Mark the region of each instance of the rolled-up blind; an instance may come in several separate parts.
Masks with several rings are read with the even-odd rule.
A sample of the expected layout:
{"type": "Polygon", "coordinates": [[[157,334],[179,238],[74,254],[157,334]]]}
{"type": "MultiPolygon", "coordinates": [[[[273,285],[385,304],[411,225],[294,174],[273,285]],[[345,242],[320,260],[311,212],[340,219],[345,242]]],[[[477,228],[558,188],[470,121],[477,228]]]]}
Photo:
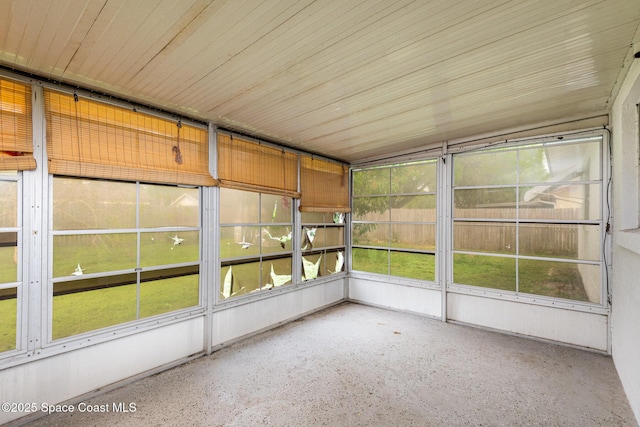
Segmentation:
{"type": "Polygon", "coordinates": [[[0,170],[27,170],[36,168],[36,162],[33,156],[32,125],[31,90],[29,85],[0,78],[0,170]]]}
{"type": "Polygon", "coordinates": [[[297,172],[297,154],[268,146],[229,134],[218,132],[217,137],[218,163],[218,177],[220,181],[220,186],[230,188],[290,196],[295,198],[299,198],[297,172]]]}
{"type": "Polygon", "coordinates": [[[49,172],[53,174],[160,183],[211,186],[217,183],[209,173],[208,136],[207,130],[122,107],[51,90],[45,90],[45,113],[47,124],[47,146],[49,161],[49,172]]]}
{"type": "Polygon", "coordinates": [[[300,210],[308,212],[350,212],[349,199],[348,170],[347,166],[307,156],[301,156],[301,191],[300,210]]]}

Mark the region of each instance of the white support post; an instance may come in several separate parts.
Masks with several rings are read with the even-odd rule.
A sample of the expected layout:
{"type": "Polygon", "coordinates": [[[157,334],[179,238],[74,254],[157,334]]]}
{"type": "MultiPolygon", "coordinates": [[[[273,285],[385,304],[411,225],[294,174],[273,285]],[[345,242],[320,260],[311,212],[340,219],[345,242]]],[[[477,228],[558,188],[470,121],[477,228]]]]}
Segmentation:
{"type": "Polygon", "coordinates": [[[452,204],[451,185],[447,185],[452,182],[451,175],[451,156],[447,151],[447,142],[443,142],[442,147],[442,154],[438,163],[438,174],[437,197],[438,203],[437,210],[438,214],[437,221],[437,249],[436,253],[438,261],[437,265],[436,280],[441,284],[441,321],[447,322],[447,286],[449,282],[451,265],[450,260],[450,249],[451,241],[450,234],[452,229],[451,224],[451,214],[452,204]]]}
{"type": "Polygon", "coordinates": [[[24,312],[22,325],[26,326],[26,348],[29,352],[33,352],[45,345],[49,338],[51,311],[51,304],[49,296],[51,290],[48,284],[49,259],[48,250],[49,241],[48,237],[49,199],[48,195],[49,191],[48,168],[46,150],[46,125],[44,111],[43,87],[33,84],[32,88],[33,146],[37,166],[35,170],[23,171],[23,191],[22,195],[23,211],[23,257],[22,261],[23,273],[23,314],[24,312]]]}

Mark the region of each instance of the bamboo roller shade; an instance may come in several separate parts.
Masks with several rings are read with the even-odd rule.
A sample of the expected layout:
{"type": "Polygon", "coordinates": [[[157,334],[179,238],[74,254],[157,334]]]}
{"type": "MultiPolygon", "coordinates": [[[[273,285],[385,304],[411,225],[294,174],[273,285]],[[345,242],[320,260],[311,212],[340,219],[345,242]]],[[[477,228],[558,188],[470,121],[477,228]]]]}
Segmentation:
{"type": "Polygon", "coordinates": [[[31,87],[28,85],[0,78],[0,170],[31,170],[36,168],[36,163],[33,154],[32,127],[31,87]]]}
{"type": "Polygon", "coordinates": [[[346,166],[307,156],[301,156],[301,193],[300,210],[308,212],[350,212],[349,203],[348,170],[346,166]]]}
{"type": "Polygon", "coordinates": [[[217,133],[218,162],[218,177],[220,181],[220,186],[229,188],[283,195],[297,198],[301,196],[298,191],[297,168],[297,154],[270,147],[235,136],[222,133],[217,133]]]}
{"type": "Polygon", "coordinates": [[[208,134],[206,130],[183,124],[179,127],[176,122],[121,107],[50,90],[45,90],[45,112],[47,124],[47,145],[50,173],[64,175],[160,183],[211,186],[217,183],[209,174],[208,155],[208,134]]]}

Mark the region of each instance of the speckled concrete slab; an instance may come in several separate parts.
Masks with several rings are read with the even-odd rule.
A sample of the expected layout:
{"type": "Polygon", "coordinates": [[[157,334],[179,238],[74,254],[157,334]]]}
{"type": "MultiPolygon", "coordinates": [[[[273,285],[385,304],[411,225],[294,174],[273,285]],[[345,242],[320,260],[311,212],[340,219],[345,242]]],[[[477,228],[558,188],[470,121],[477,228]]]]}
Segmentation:
{"type": "Polygon", "coordinates": [[[128,385],[85,402],[91,405],[112,405],[116,403],[135,403],[135,412],[121,412],[56,414],[31,422],[32,426],[401,426],[637,426],[614,367],[611,358],[585,351],[453,324],[446,324],[432,319],[350,303],[344,303],[246,340],[179,367],[128,385]]]}

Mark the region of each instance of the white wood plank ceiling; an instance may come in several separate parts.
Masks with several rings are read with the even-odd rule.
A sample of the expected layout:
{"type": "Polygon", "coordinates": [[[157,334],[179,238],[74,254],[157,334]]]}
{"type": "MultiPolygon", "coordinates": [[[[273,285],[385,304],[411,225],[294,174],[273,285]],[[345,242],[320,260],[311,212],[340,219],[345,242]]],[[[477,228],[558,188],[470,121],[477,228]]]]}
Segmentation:
{"type": "Polygon", "coordinates": [[[202,0],[0,0],[0,65],[132,100],[341,160],[355,161],[486,133],[571,118],[584,117],[608,111],[620,83],[639,45],[640,0],[202,0]]]}

